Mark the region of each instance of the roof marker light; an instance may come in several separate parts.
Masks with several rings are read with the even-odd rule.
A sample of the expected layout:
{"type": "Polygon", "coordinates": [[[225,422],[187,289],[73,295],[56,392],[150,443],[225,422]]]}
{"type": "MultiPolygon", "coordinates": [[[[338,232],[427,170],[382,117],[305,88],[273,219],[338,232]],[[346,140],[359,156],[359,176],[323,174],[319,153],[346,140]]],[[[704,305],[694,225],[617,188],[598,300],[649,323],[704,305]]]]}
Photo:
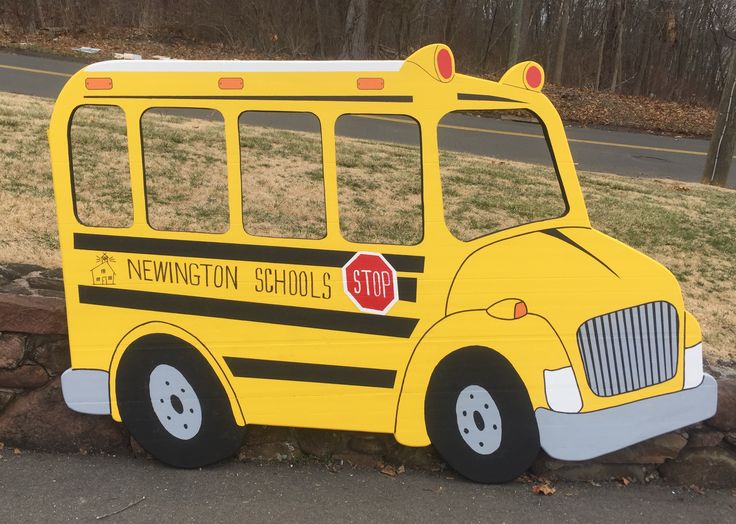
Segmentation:
{"type": "Polygon", "coordinates": [[[223,77],[218,80],[218,87],[223,90],[242,90],[244,87],[244,79],[237,77],[223,77]]]}
{"type": "Polygon", "coordinates": [[[86,89],[91,90],[109,90],[113,88],[113,83],[111,78],[85,78],[85,85],[86,89]]]}

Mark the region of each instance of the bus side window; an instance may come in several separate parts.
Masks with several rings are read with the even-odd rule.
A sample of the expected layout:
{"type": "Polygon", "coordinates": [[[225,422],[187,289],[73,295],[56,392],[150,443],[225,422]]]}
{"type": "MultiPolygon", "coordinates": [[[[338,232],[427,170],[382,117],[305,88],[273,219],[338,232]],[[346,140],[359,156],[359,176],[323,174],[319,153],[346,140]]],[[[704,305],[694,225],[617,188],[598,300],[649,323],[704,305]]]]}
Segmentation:
{"type": "Polygon", "coordinates": [[[148,224],[156,230],[218,233],[227,232],[229,221],[227,167],[224,122],[220,113],[209,109],[154,108],[145,112],[141,120],[141,134],[143,150],[148,224]]]}
{"type": "Polygon", "coordinates": [[[343,115],[336,121],[336,152],[338,200],[341,233],[345,239],[358,243],[377,243],[403,245],[416,245],[423,239],[422,171],[421,165],[420,126],[414,119],[403,115],[343,115]]]}
{"type": "Polygon", "coordinates": [[[438,131],[439,161],[446,224],[451,233],[460,240],[467,241],[502,230],[532,222],[560,217],[566,213],[567,205],[557,173],[553,154],[545,140],[544,129],[535,115],[526,110],[484,110],[469,112],[458,111],[445,115],[440,122],[438,131]],[[504,152],[514,146],[523,147],[528,163],[515,162],[504,160],[504,152]],[[503,133],[482,133],[483,129],[499,130],[503,133]],[[460,132],[452,127],[467,129],[460,132]]]}
{"type": "Polygon", "coordinates": [[[326,218],[320,120],[312,113],[259,111],[246,111],[239,117],[243,211],[243,224],[248,234],[266,237],[309,239],[319,239],[326,236],[326,218]]]}
{"type": "Polygon", "coordinates": [[[133,222],[133,213],[128,154],[126,119],[123,110],[116,106],[99,106],[88,105],[79,107],[74,113],[70,125],[70,150],[73,195],[77,219],[84,225],[96,227],[130,227],[133,222]]]}

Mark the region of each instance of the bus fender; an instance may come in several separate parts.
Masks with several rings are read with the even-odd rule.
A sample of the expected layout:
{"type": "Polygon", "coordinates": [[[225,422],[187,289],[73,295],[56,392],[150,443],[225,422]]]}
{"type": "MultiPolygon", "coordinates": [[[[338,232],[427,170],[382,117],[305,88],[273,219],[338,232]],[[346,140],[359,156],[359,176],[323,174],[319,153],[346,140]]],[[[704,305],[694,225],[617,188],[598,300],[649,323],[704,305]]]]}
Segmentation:
{"type": "Polygon", "coordinates": [[[245,426],[245,417],[231,384],[221,366],[204,344],[196,337],[187,331],[175,325],[158,321],[153,321],[138,326],[127,333],[118,344],[112,356],[110,364],[110,376],[109,380],[111,417],[118,422],[122,422],[117,403],[115,387],[117,370],[123,354],[135,341],[147,335],[158,334],[167,334],[178,338],[194,347],[209,364],[222,384],[229,400],[235,421],[240,426],[245,426]]]}
{"type": "Polygon", "coordinates": [[[470,347],[482,347],[498,353],[508,360],[526,386],[533,408],[548,407],[545,395],[544,380],[544,370],[554,370],[570,366],[570,361],[558,335],[546,319],[538,315],[530,313],[519,319],[503,320],[492,317],[484,310],[470,310],[454,313],[445,317],[437,323],[424,335],[415,348],[407,366],[398,402],[394,433],[398,442],[404,445],[420,447],[430,445],[430,440],[426,430],[424,402],[428,385],[434,369],[443,358],[457,350],[470,347]]]}

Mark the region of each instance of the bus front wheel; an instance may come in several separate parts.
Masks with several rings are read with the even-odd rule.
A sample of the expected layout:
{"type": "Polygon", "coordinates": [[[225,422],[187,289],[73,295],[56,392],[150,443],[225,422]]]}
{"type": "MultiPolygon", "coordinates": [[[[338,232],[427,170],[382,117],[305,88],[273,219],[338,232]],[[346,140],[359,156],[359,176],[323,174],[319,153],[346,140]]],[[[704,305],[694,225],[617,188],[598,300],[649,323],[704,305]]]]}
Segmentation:
{"type": "Polygon", "coordinates": [[[133,343],[122,356],[116,377],[116,396],[122,421],[141,446],[158,460],[176,467],[191,468],[203,466],[227,458],[235,453],[242,442],[244,429],[236,424],[227,395],[215,372],[194,347],[172,335],[158,334],[144,337],[133,343]]]}
{"type": "Polygon", "coordinates": [[[425,399],[425,421],[431,442],[449,465],[459,473],[473,481],[487,483],[502,483],[516,478],[531,466],[540,449],[538,429],[530,401],[524,384],[510,363],[501,355],[485,348],[466,348],[450,354],[439,363],[432,374],[425,399]]]}

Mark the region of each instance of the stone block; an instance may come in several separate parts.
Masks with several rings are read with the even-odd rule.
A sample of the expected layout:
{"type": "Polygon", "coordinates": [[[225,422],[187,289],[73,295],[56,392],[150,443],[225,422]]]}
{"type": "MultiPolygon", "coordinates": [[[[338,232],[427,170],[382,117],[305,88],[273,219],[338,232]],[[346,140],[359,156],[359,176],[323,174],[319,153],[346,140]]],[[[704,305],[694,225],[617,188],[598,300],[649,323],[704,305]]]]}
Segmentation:
{"type": "Polygon", "coordinates": [[[42,336],[39,335],[30,337],[28,341],[29,353],[29,357],[35,362],[43,366],[50,375],[54,376],[59,374],[71,367],[69,345],[66,337],[48,336],[42,336]]]}
{"type": "Polygon", "coordinates": [[[14,391],[0,390],[0,413],[6,407],[15,396],[14,391]]]}
{"type": "Polygon", "coordinates": [[[433,471],[440,471],[446,469],[446,465],[433,446],[419,447],[409,447],[401,445],[397,443],[393,443],[388,449],[384,455],[386,462],[397,465],[403,465],[408,468],[433,471]]]}
{"type": "Polygon", "coordinates": [[[379,457],[383,456],[387,448],[387,444],[383,435],[371,434],[355,434],[351,435],[348,441],[348,447],[353,451],[365,454],[378,456],[379,457]]]}
{"type": "Polygon", "coordinates": [[[323,430],[301,428],[295,430],[295,434],[296,440],[301,450],[306,454],[322,459],[328,459],[337,452],[345,450],[346,444],[345,442],[347,433],[343,432],[323,430]]]}
{"type": "Polygon", "coordinates": [[[115,422],[108,416],[83,415],[75,412],[68,408],[63,400],[60,387],[60,379],[57,377],[44,387],[16,397],[0,415],[0,440],[9,446],[31,449],[64,452],[92,451],[113,452],[128,449],[129,435],[122,425],[115,422]]]}
{"type": "Polygon", "coordinates": [[[7,263],[2,265],[5,269],[15,274],[16,278],[27,275],[34,272],[47,270],[42,266],[33,264],[19,263],[7,263]]]}
{"type": "Polygon", "coordinates": [[[24,358],[26,339],[25,337],[19,334],[6,333],[4,334],[0,334],[0,369],[12,369],[18,366],[24,358]]]}
{"type": "Polygon", "coordinates": [[[663,464],[666,460],[676,458],[687,443],[687,439],[679,433],[668,433],[628,447],[592,460],[598,463],[611,464],[663,464]]]}
{"type": "Polygon", "coordinates": [[[571,462],[556,460],[543,453],[536,460],[531,469],[534,474],[553,480],[586,481],[607,481],[626,477],[642,483],[648,478],[655,469],[654,465],[642,464],[603,463],[587,461],[577,462],[571,462]]]}
{"type": "Polygon", "coordinates": [[[660,466],[660,472],[667,481],[679,485],[687,486],[694,485],[706,488],[731,488],[736,487],[736,452],[720,447],[686,449],[677,460],[671,461],[660,466]]]}
{"type": "Polygon", "coordinates": [[[4,369],[0,369],[0,388],[23,389],[36,389],[44,385],[49,381],[49,377],[43,367],[35,364],[26,364],[17,368],[8,370],[4,369]]]}
{"type": "Polygon", "coordinates": [[[703,427],[701,428],[694,429],[689,432],[688,448],[713,447],[718,445],[723,441],[724,433],[707,427],[703,427]]]}
{"type": "Polygon", "coordinates": [[[718,402],[717,411],[714,417],[706,421],[708,425],[724,432],[736,431],[736,378],[722,378],[718,380],[718,402]]]}
{"type": "Polygon", "coordinates": [[[56,298],[33,296],[22,296],[5,293],[0,293],[0,331],[7,331],[32,334],[67,334],[66,315],[64,301],[56,298]]]}
{"type": "Polygon", "coordinates": [[[26,280],[31,288],[32,289],[38,289],[59,291],[63,291],[63,281],[59,279],[54,279],[41,276],[36,276],[32,277],[27,277],[26,280]]]}

